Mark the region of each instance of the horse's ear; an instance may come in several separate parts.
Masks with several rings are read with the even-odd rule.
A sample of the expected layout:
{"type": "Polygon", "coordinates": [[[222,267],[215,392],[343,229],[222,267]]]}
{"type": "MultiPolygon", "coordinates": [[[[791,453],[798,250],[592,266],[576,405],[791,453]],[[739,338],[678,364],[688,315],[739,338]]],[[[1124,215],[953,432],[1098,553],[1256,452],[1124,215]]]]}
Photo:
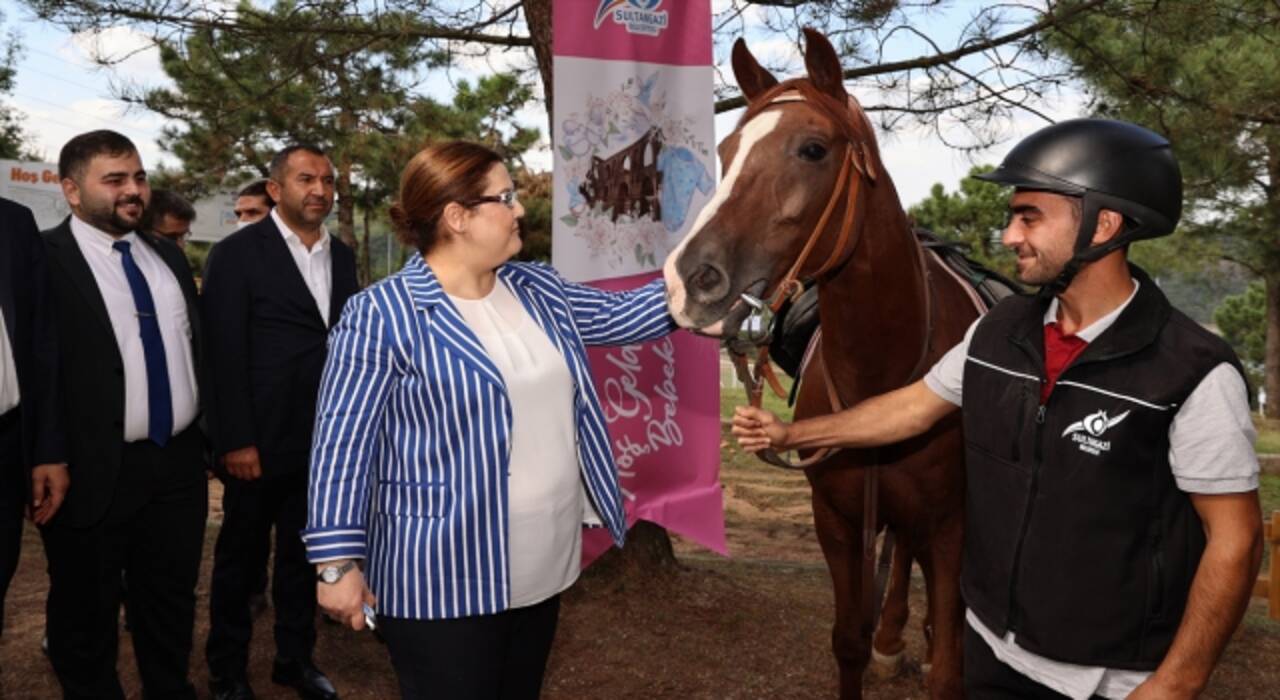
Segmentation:
{"type": "Polygon", "coordinates": [[[803,31],[806,39],[805,64],[811,81],[819,90],[836,98],[842,103],[849,97],[844,86],[841,63],[838,55],[828,39],[821,33],[807,26],[803,31]]]}
{"type": "Polygon", "coordinates": [[[760,65],[747,47],[745,41],[739,37],[735,42],[732,51],[732,66],[735,77],[742,92],[749,103],[758,95],[778,84],[778,79],[760,65]]]}

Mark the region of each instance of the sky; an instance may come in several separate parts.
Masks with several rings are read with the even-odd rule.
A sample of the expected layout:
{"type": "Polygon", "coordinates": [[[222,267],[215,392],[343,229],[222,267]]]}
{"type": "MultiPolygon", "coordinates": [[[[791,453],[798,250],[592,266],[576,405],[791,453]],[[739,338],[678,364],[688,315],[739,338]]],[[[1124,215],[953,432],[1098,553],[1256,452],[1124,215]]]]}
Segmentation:
{"type": "MultiPolygon", "coordinates": [[[[26,115],[25,128],[38,152],[54,161],[62,144],[75,134],[98,128],[112,128],[129,136],[138,146],[145,165],[153,170],[161,163],[176,167],[179,163],[156,143],[165,121],[157,115],[126,106],[114,94],[123,85],[158,86],[168,84],[155,50],[147,47],[144,39],[125,28],[112,29],[96,36],[72,35],[59,28],[35,20],[24,6],[12,0],[0,0],[5,30],[19,33],[24,52],[18,63],[15,90],[7,100],[26,115]],[[90,58],[95,47],[124,60],[108,71],[95,66],[90,58]]],[[[935,182],[952,191],[974,163],[996,162],[1018,139],[1047,124],[1044,120],[1027,113],[1008,126],[1008,139],[985,152],[966,154],[947,147],[933,134],[911,126],[880,134],[882,156],[906,207],[925,198],[935,182]]],[[[456,79],[482,75],[529,59],[499,56],[487,62],[470,61],[449,72],[429,76],[421,90],[438,99],[450,99],[456,79]]],[[[747,39],[761,61],[787,62],[798,71],[801,65],[793,47],[784,39],[748,30],[747,39]]],[[[955,2],[948,12],[931,14],[922,30],[943,38],[954,35],[961,23],[971,16],[978,3],[955,2]]],[[[1068,92],[1045,110],[1054,119],[1078,116],[1082,101],[1078,93],[1068,92]]],[[[546,112],[539,103],[522,111],[519,119],[546,132],[546,112]]],[[[717,141],[729,133],[737,119],[736,111],[719,115],[716,120],[717,141]]],[[[550,168],[550,152],[545,148],[529,157],[531,167],[550,168]]],[[[728,46],[717,46],[715,60],[727,64],[728,46]]],[[[901,59],[923,48],[903,43],[901,59]]],[[[723,64],[720,72],[731,81],[731,71],[723,64]]]]}

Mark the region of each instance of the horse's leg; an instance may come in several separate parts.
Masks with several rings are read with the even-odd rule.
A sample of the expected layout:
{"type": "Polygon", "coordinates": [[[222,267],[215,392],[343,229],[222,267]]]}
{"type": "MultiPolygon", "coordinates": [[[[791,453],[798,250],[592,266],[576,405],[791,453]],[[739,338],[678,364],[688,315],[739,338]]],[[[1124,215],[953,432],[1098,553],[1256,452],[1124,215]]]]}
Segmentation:
{"type": "Polygon", "coordinates": [[[877,629],[873,639],[872,654],[872,671],[877,677],[888,678],[896,676],[901,670],[906,645],[902,635],[909,617],[909,599],[912,556],[905,533],[895,532],[892,554],[890,577],[877,629]]]}
{"type": "Polygon", "coordinates": [[[963,514],[954,513],[948,515],[934,531],[921,562],[926,580],[929,614],[927,625],[931,625],[930,646],[931,666],[926,675],[931,698],[963,698],[963,681],[962,642],[965,622],[959,586],[963,514]]]}
{"type": "MultiPolygon", "coordinates": [[[[839,512],[827,501],[818,485],[814,483],[813,502],[815,529],[831,575],[835,600],[835,620],[832,633],[832,647],[839,669],[840,700],[859,700],[862,696],[862,677],[869,659],[871,647],[869,630],[864,630],[861,617],[862,583],[861,557],[862,553],[861,517],[850,520],[839,512]]],[[[841,494],[856,503],[862,503],[860,483],[856,494],[841,494]]]]}

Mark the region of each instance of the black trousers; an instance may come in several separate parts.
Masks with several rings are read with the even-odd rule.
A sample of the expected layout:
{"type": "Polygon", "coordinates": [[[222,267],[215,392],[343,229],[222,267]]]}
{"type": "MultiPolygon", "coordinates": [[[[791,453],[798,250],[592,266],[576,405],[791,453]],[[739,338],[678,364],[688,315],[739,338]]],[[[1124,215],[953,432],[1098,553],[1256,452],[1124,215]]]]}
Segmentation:
{"type": "Polygon", "coordinates": [[[22,456],[19,408],[15,408],[0,416],[0,635],[4,631],[4,603],[8,588],[17,567],[23,531],[23,517],[28,495],[27,479],[23,471],[26,467],[23,463],[22,456]]]}
{"type": "Polygon", "coordinates": [[[148,441],[125,444],[113,501],[103,521],[87,528],[73,528],[57,519],[41,529],[49,564],[50,584],[47,612],[50,657],[66,698],[116,699],[124,697],[116,671],[120,602],[124,597],[145,698],[195,698],[188,676],[198,577],[207,512],[207,483],[202,456],[202,435],[193,426],[160,447],[148,441]],[[121,592],[122,572],[126,590],[121,592]]]}
{"type": "Polygon", "coordinates": [[[535,700],[539,697],[546,665],[557,625],[560,599],[558,595],[541,603],[496,614],[445,620],[410,620],[378,616],[378,626],[388,646],[404,700],[447,698],[455,700],[535,700]]]}
{"type": "Polygon", "coordinates": [[[316,585],[314,567],[308,563],[300,535],[306,520],[307,471],[298,470],[282,475],[266,476],[254,481],[243,481],[228,476],[223,500],[224,521],[216,543],[210,598],[210,633],[206,649],[211,675],[218,678],[241,678],[246,672],[252,628],[249,600],[261,578],[266,552],[263,546],[274,524],[277,538],[272,582],[277,658],[298,661],[310,661],[315,642],[316,585]]]}
{"type": "MultiPolygon", "coordinates": [[[[1060,700],[1068,697],[1036,682],[1000,661],[982,637],[970,626],[966,624],[964,643],[964,683],[966,697],[972,700],[1060,700]]],[[[1104,700],[1095,694],[1095,700],[1104,700]]]]}

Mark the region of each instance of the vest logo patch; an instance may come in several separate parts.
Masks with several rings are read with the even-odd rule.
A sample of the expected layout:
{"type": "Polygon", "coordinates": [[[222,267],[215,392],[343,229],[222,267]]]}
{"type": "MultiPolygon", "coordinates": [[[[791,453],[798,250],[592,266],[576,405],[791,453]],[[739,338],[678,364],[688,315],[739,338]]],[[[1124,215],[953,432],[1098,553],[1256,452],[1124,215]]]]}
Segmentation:
{"type": "Polygon", "coordinates": [[[1071,436],[1073,441],[1081,451],[1095,456],[1110,450],[1110,441],[1099,439],[1106,431],[1122,422],[1131,413],[1127,411],[1114,417],[1109,417],[1105,410],[1100,410],[1068,426],[1060,437],[1071,436]]]}

